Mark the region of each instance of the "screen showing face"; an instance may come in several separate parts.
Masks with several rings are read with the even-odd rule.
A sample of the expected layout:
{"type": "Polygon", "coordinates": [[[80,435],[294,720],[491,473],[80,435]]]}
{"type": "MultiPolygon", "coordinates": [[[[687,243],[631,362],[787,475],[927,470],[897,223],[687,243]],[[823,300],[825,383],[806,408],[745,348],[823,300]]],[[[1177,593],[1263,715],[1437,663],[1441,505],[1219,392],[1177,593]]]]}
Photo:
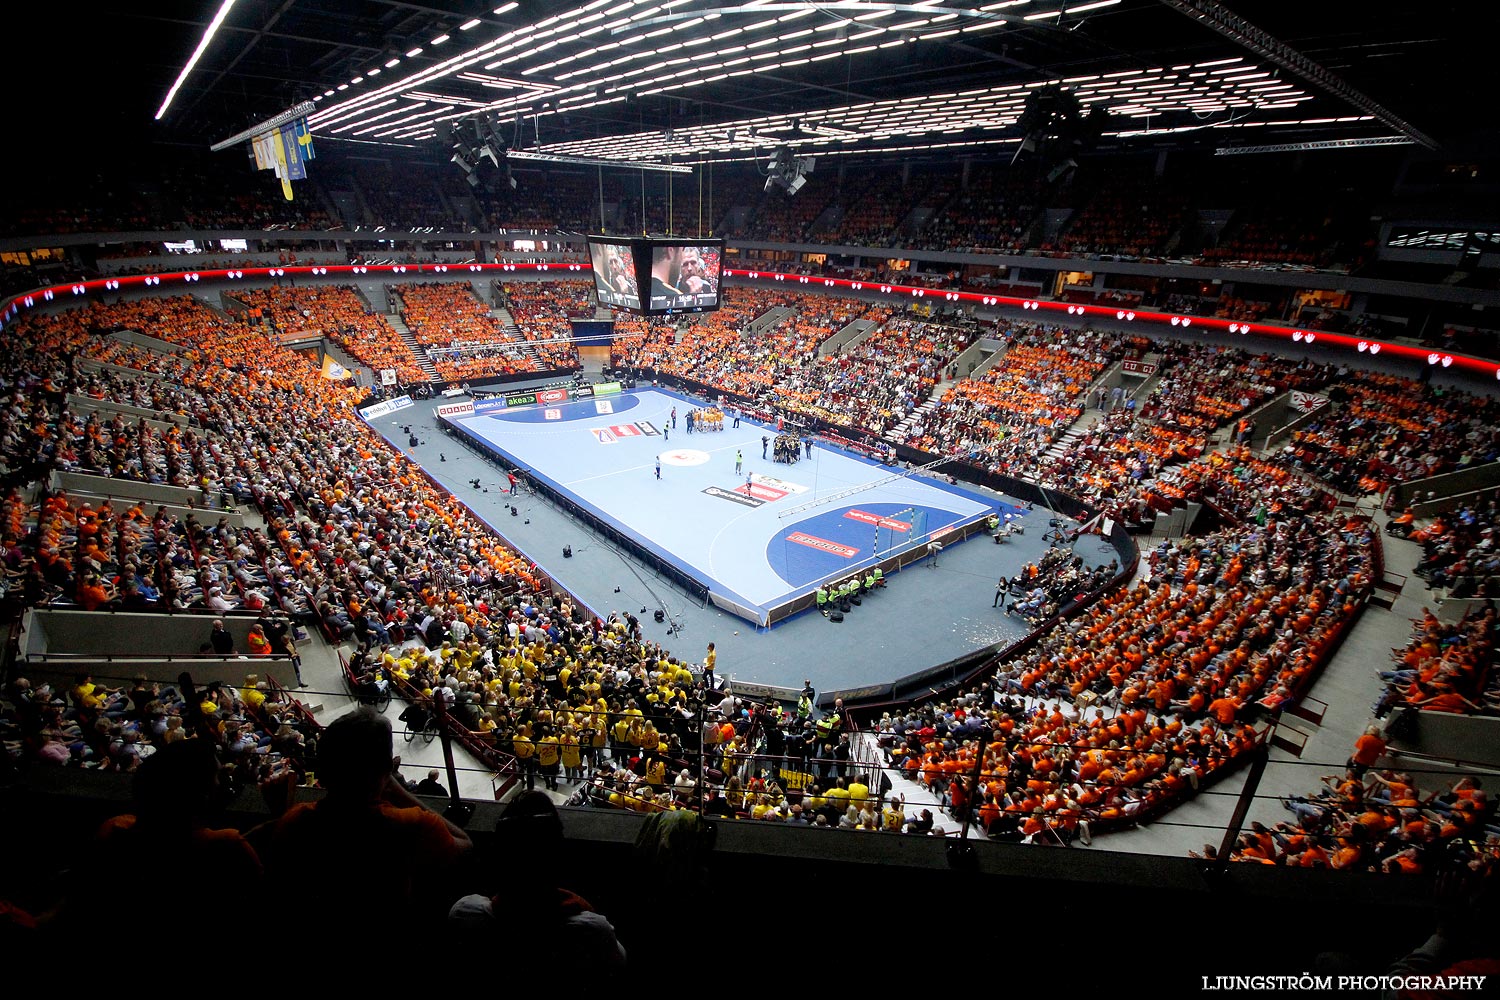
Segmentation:
{"type": "Polygon", "coordinates": [[[632,249],[630,245],[598,242],[590,242],[589,247],[598,298],[601,304],[636,310],[641,309],[641,300],[632,249]]]}
{"type": "Polygon", "coordinates": [[[685,309],[698,310],[718,307],[721,266],[721,246],[676,245],[653,245],[649,307],[651,311],[685,309]]]}

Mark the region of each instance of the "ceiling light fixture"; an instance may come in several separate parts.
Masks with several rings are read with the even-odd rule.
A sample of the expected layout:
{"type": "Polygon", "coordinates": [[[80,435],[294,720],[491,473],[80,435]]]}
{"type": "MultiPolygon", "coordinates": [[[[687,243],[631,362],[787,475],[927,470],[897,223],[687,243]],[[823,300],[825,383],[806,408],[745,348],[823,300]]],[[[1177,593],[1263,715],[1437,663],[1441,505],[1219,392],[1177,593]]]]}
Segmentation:
{"type": "Polygon", "coordinates": [[[510,159],[588,166],[615,167],[623,169],[635,169],[680,174],[692,174],[693,170],[691,166],[678,164],[670,164],[636,160],[621,160],[598,157],[585,157],[524,151],[510,150],[505,155],[510,159]]]}
{"type": "Polygon", "coordinates": [[[161,120],[187,77],[206,50],[212,39],[226,18],[236,0],[225,0],[206,28],[202,38],[169,90],[154,117],[157,121],[161,120]]]}
{"type": "Polygon", "coordinates": [[[1213,0],[1162,0],[1169,6],[1233,41],[1277,66],[1294,73],[1362,111],[1372,115],[1385,124],[1427,148],[1437,148],[1437,142],[1321,65],[1213,0]]]}
{"type": "Polygon", "coordinates": [[[1218,156],[1327,150],[1415,144],[1415,140],[1405,136],[1394,136],[1389,136],[1309,141],[1305,142],[1234,147],[1220,147],[1215,149],[1214,155],[1218,156]]]}

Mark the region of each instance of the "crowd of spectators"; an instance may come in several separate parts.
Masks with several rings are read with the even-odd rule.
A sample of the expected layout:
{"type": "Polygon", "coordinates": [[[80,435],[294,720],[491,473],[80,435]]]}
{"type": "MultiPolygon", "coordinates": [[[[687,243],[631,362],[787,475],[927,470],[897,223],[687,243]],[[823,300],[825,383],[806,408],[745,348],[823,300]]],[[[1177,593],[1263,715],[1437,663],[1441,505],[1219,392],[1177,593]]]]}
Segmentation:
{"type": "Polygon", "coordinates": [[[1008,323],[1002,333],[1008,343],[1001,358],[979,378],[964,378],[946,392],[938,408],[906,428],[906,444],[938,454],[963,458],[994,472],[1023,475],[1083,412],[1083,393],[1121,351],[1125,343],[1115,335],[1022,322],[1008,323]]]}
{"type": "Polygon", "coordinates": [[[287,201],[278,182],[270,172],[226,173],[214,170],[204,170],[195,165],[180,165],[170,170],[163,179],[165,199],[180,211],[180,215],[167,209],[189,228],[216,229],[291,229],[328,230],[339,228],[336,222],[324,209],[314,187],[304,182],[294,184],[294,200],[287,201]]]}
{"type": "MultiPolygon", "coordinates": [[[[140,507],[119,513],[58,496],[34,507],[12,496],[4,504],[7,562],[73,586],[72,601],[86,607],[104,590],[103,606],[132,594],[193,595],[210,607],[214,586],[231,609],[253,593],[335,638],[369,646],[369,662],[428,699],[442,698],[465,728],[500,752],[515,754],[524,770],[554,784],[559,773],[583,782],[581,798],[651,812],[671,804],[722,799],[724,814],[863,829],[909,829],[908,818],[852,765],[839,772],[841,740],[811,720],[716,699],[700,671],[643,638],[629,615],[599,620],[544,590],[544,578],[453,499],[353,418],[348,390],[313,377],[314,368],[263,334],[224,317],[191,298],[138,301],[21,319],[13,332],[19,348],[5,363],[9,395],[0,444],[9,468],[36,460],[228,492],[257,504],[267,517],[267,537],[188,519],[158,521],[140,507]],[[71,412],[66,393],[144,405],[186,424],[137,422],[71,412]],[[186,348],[177,356],[151,353],[99,336],[118,327],[142,330],[186,348]],[[170,379],[81,371],[71,357],[138,365],[170,379]],[[695,770],[698,748],[710,748],[718,776],[695,770]]],[[[1370,525],[1320,513],[1324,497],[1285,467],[1235,449],[1183,466],[1170,479],[1213,500],[1233,525],[1206,538],[1163,543],[1151,556],[1151,581],[1108,597],[998,670],[996,707],[974,702],[889,732],[902,764],[992,831],[1037,839],[1128,821],[1174,802],[1257,740],[1257,710],[1272,710],[1307,684],[1369,583],[1370,525]],[[977,763],[982,789],[951,780],[977,763]]],[[[734,291],[724,310],[688,326],[641,322],[628,361],[771,399],[784,409],[877,429],[926,395],[952,359],[978,331],[782,291],[734,291]],[[854,318],[872,319],[878,331],[849,352],[819,357],[816,346],[854,318]],[[740,327],[779,306],[792,314],[747,339],[740,327]]],[[[1128,345],[1089,331],[1019,327],[974,411],[1062,427],[1078,416],[1084,389],[1128,345]]],[[[1251,391],[1267,373],[1295,377],[1245,356],[1190,353],[1179,360],[1181,401],[1164,396],[1157,417],[1182,411],[1195,431],[1234,414],[1194,404],[1211,390],[1251,391]]],[[[1042,620],[1099,581],[1081,578],[1076,566],[1039,565],[1023,582],[1017,612],[1042,620]]],[[[1127,433],[1187,455],[1175,438],[1155,439],[1110,415],[1101,441],[1127,433]]],[[[407,286],[420,308],[437,308],[421,292],[442,286],[407,286]]],[[[296,311],[296,302],[268,297],[262,308],[296,311]]],[[[66,597],[67,587],[50,581],[44,594],[66,597]]],[[[527,288],[550,308],[556,293],[527,288]]]]}
{"type": "Polygon", "coordinates": [[[1159,256],[1166,251],[1172,238],[1179,234],[1188,216],[1186,201],[1175,188],[1122,174],[1109,173],[1098,177],[1099,184],[1082,208],[1075,211],[1062,231],[1054,239],[1041,244],[1041,251],[1081,254],[1112,254],[1133,257],[1159,256]]]}
{"type": "MultiPolygon", "coordinates": [[[[210,170],[199,162],[168,164],[168,173],[131,188],[80,173],[65,188],[69,195],[16,198],[3,211],[12,231],[24,233],[123,232],[158,228],[161,217],[195,228],[338,230],[345,224],[404,230],[418,229],[655,232],[728,235],[791,242],[812,238],[833,242],[976,252],[1157,256],[1181,240],[1193,245],[1197,237],[1184,198],[1168,193],[1184,187],[1110,165],[1086,164],[1069,183],[1049,183],[1030,172],[997,164],[873,174],[869,184],[859,172],[813,172],[795,197],[778,188],[763,191],[763,176],[751,170],[721,170],[708,178],[674,180],[670,197],[653,183],[643,190],[614,175],[597,177],[587,171],[515,169],[507,177],[472,189],[452,169],[430,176],[407,166],[322,158],[287,202],[270,172],[210,170]],[[1075,209],[1063,232],[1038,245],[1034,225],[1045,209],[1075,209]],[[837,207],[823,233],[808,232],[831,204],[837,207]],[[329,213],[334,203],[362,217],[340,219],[329,213]],[[910,236],[897,231],[907,218],[918,231],[910,236]],[[77,191],[101,193],[81,207],[77,191]]],[[[1313,177],[1294,194],[1239,207],[1218,243],[1193,255],[1213,265],[1322,267],[1359,262],[1374,241],[1355,230],[1338,206],[1349,199],[1341,178],[1313,177]]],[[[1232,318],[1256,319],[1247,308],[1232,318]]]]}
{"type": "Polygon", "coordinates": [[[877,247],[889,245],[895,230],[926,190],[925,178],[915,179],[909,183],[900,173],[874,174],[867,185],[859,187],[848,185],[840,191],[837,201],[838,209],[828,227],[809,231],[809,238],[820,243],[877,247]]]}
{"type": "MultiPolygon", "coordinates": [[[[1020,655],[1000,664],[992,682],[882,720],[878,732],[893,764],[929,789],[956,819],[974,821],[994,839],[1054,844],[1146,820],[1188,797],[1262,738],[1256,720],[1309,684],[1368,588],[1371,548],[1368,527],[1294,514],[1267,524],[1237,523],[1204,538],[1163,542],[1150,556],[1149,578],[1101,599],[1081,615],[1044,633],[1020,655]]],[[[1098,579],[1052,586],[1053,577],[1039,564],[1017,580],[1002,581],[1019,605],[1038,604],[1043,615],[1098,579]]],[[[1065,552],[1051,572],[1072,566],[1065,552]]]]}
{"type": "Polygon", "coordinates": [[[914,248],[932,250],[952,249],[967,252],[1015,253],[1025,249],[1027,232],[1038,208],[1039,194],[1032,179],[996,169],[977,171],[967,187],[960,189],[946,205],[935,212],[911,244],[914,248]]]}
{"type": "Polygon", "coordinates": [[[1500,680],[1493,671],[1497,616],[1492,602],[1473,608],[1460,621],[1444,622],[1426,609],[1405,649],[1392,649],[1393,668],[1379,674],[1389,686],[1375,708],[1378,719],[1398,707],[1440,713],[1500,715],[1500,680]]]}
{"type": "MultiPolygon", "coordinates": [[[[249,786],[283,774],[299,774],[315,750],[317,730],[303,709],[279,684],[259,677],[251,663],[242,687],[214,681],[192,693],[139,675],[113,688],[83,672],[62,690],[18,676],[6,688],[7,713],[27,756],[44,766],[73,766],[87,769],[133,773],[158,752],[183,740],[201,739],[213,745],[227,768],[224,781],[249,786]]],[[[280,628],[280,622],[268,619],[251,627],[264,639],[264,628],[280,628]]]]}
{"type": "MultiPolygon", "coordinates": [[[[487,229],[596,231],[600,227],[599,206],[601,194],[594,174],[550,171],[516,173],[516,186],[498,185],[495,190],[482,190],[477,192],[487,229]]],[[[606,192],[612,201],[618,200],[619,195],[607,187],[606,192]]]]}
{"type": "MultiPolygon", "coordinates": [[[[504,286],[505,305],[525,341],[534,342],[571,338],[574,332],[569,317],[594,317],[593,284],[581,281],[546,281],[542,282],[517,282],[504,286]]],[[[569,343],[538,343],[532,347],[545,368],[570,370],[578,367],[580,362],[576,345],[569,343]]]]}
{"type": "Polygon", "coordinates": [[[739,227],[727,234],[775,242],[802,242],[808,229],[826,209],[836,194],[838,183],[836,175],[815,172],[806,176],[806,183],[794,197],[778,186],[763,192],[748,221],[748,232],[739,227]]]}
{"type": "Polygon", "coordinates": [[[510,334],[467,284],[431,284],[409,283],[392,287],[401,300],[400,311],[403,321],[418,343],[427,349],[428,357],[444,380],[456,382],[487,376],[532,370],[537,366],[516,344],[518,339],[510,334]]]}
{"type": "Polygon", "coordinates": [[[1411,506],[1397,514],[1388,525],[1388,532],[1418,542],[1424,551],[1413,572],[1425,581],[1429,589],[1443,589],[1447,596],[1459,599],[1492,599],[1500,597],[1500,557],[1495,536],[1500,520],[1500,495],[1492,491],[1449,511],[1438,513],[1425,523],[1418,526],[1411,506]]]}
{"type": "Polygon", "coordinates": [[[1240,263],[1253,265],[1289,264],[1321,268],[1332,264],[1333,240],[1327,231],[1331,220],[1325,216],[1319,218],[1310,210],[1297,211],[1283,205],[1261,205],[1238,210],[1225,233],[1215,246],[1204,249],[1200,256],[1204,262],[1219,265],[1240,263]]]}
{"type": "Polygon", "coordinates": [[[1219,427],[1237,419],[1265,401],[1289,389],[1317,390],[1333,376],[1332,367],[1265,354],[1254,355],[1247,351],[1205,344],[1172,343],[1161,345],[1161,381],[1141,404],[1142,415],[1183,431],[1204,431],[1219,427]]]}
{"type": "Polygon", "coordinates": [[[1419,479],[1500,459],[1500,400],[1457,390],[1436,388],[1425,382],[1389,374],[1341,368],[1327,393],[1330,403],[1312,422],[1294,432],[1280,460],[1294,468],[1314,474],[1344,492],[1359,494],[1382,492],[1397,482],[1419,479]]]}
{"type": "MultiPolygon", "coordinates": [[[[1227,860],[1292,867],[1419,875],[1458,871],[1481,876],[1493,871],[1500,856],[1500,836],[1485,829],[1494,809],[1478,778],[1462,777],[1451,783],[1435,781],[1436,787],[1420,788],[1410,772],[1396,769],[1368,770],[1352,768],[1341,774],[1324,775],[1318,791],[1282,800],[1294,819],[1269,826],[1256,821],[1236,842],[1227,860]]],[[[1216,849],[1208,845],[1205,855],[1215,857],[1216,849]]]]}
{"type": "Polygon", "coordinates": [[[241,292],[236,296],[250,308],[252,323],[256,309],[279,336],[305,331],[327,337],[352,357],[375,370],[395,369],[399,385],[420,384],[428,380],[410,349],[382,314],[373,311],[353,287],[340,285],[307,285],[296,287],[280,285],[241,292]]]}
{"type": "Polygon", "coordinates": [[[1260,457],[1246,445],[1236,445],[1202,455],[1190,463],[1171,467],[1147,484],[1151,504],[1161,511],[1188,501],[1203,501],[1222,511],[1240,518],[1260,519],[1289,511],[1308,513],[1333,509],[1337,498],[1307,477],[1298,474],[1275,462],[1260,457]]]}
{"type": "MultiPolygon", "coordinates": [[[[1149,495],[1146,486],[1164,467],[1196,458],[1205,446],[1204,435],[1180,431],[1148,419],[1123,405],[1110,410],[1071,443],[1061,455],[1047,462],[1039,455],[1032,468],[1026,470],[1029,477],[1046,486],[1063,489],[1123,524],[1132,525],[1155,519],[1145,498],[1149,495]]],[[[1022,469],[1019,455],[1012,466],[1022,469]]]]}
{"type": "Polygon", "coordinates": [[[374,222],[395,229],[433,228],[462,230],[466,228],[460,215],[446,204],[438,189],[430,179],[413,177],[409,171],[398,172],[384,163],[363,163],[354,176],[374,222]]]}
{"type": "MultiPolygon", "coordinates": [[[[1375,707],[1375,720],[1360,735],[1342,772],[1324,775],[1316,791],[1280,800],[1292,819],[1268,827],[1258,821],[1235,843],[1228,860],[1295,867],[1410,874],[1487,873],[1500,861],[1500,833],[1495,826],[1495,805],[1476,776],[1462,775],[1444,780],[1426,772],[1379,766],[1399,728],[1411,724],[1405,713],[1428,712],[1493,715],[1500,710],[1500,695],[1492,670],[1496,622],[1493,606],[1469,611],[1460,621],[1442,622],[1428,608],[1413,623],[1412,636],[1404,647],[1392,649],[1392,667],[1379,673],[1389,686],[1375,707]],[[1394,709],[1404,710],[1381,725],[1394,709]]],[[[1211,845],[1204,854],[1215,856],[1211,845]]]]}

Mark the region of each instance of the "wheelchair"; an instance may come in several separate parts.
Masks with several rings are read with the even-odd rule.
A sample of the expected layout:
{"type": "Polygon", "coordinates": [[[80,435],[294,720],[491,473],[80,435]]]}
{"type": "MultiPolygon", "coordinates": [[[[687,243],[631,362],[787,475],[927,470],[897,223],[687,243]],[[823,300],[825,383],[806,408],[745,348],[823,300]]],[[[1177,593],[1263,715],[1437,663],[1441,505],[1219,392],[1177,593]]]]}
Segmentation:
{"type": "Polygon", "coordinates": [[[402,733],[404,741],[411,744],[419,735],[425,743],[430,744],[437,736],[439,723],[436,714],[423,704],[413,702],[397,718],[406,725],[402,733]]]}

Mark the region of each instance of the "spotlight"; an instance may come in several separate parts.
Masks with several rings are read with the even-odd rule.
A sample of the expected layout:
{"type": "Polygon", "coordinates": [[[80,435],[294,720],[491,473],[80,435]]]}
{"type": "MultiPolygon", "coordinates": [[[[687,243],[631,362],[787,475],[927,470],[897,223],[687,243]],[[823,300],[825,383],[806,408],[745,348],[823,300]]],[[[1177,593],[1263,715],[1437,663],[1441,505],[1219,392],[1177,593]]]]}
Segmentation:
{"type": "Polygon", "coordinates": [[[772,160],[767,163],[767,177],[764,190],[768,191],[775,187],[781,187],[790,195],[797,193],[806,183],[806,175],[814,171],[815,165],[815,156],[795,157],[788,146],[781,146],[775,152],[772,160]]]}

